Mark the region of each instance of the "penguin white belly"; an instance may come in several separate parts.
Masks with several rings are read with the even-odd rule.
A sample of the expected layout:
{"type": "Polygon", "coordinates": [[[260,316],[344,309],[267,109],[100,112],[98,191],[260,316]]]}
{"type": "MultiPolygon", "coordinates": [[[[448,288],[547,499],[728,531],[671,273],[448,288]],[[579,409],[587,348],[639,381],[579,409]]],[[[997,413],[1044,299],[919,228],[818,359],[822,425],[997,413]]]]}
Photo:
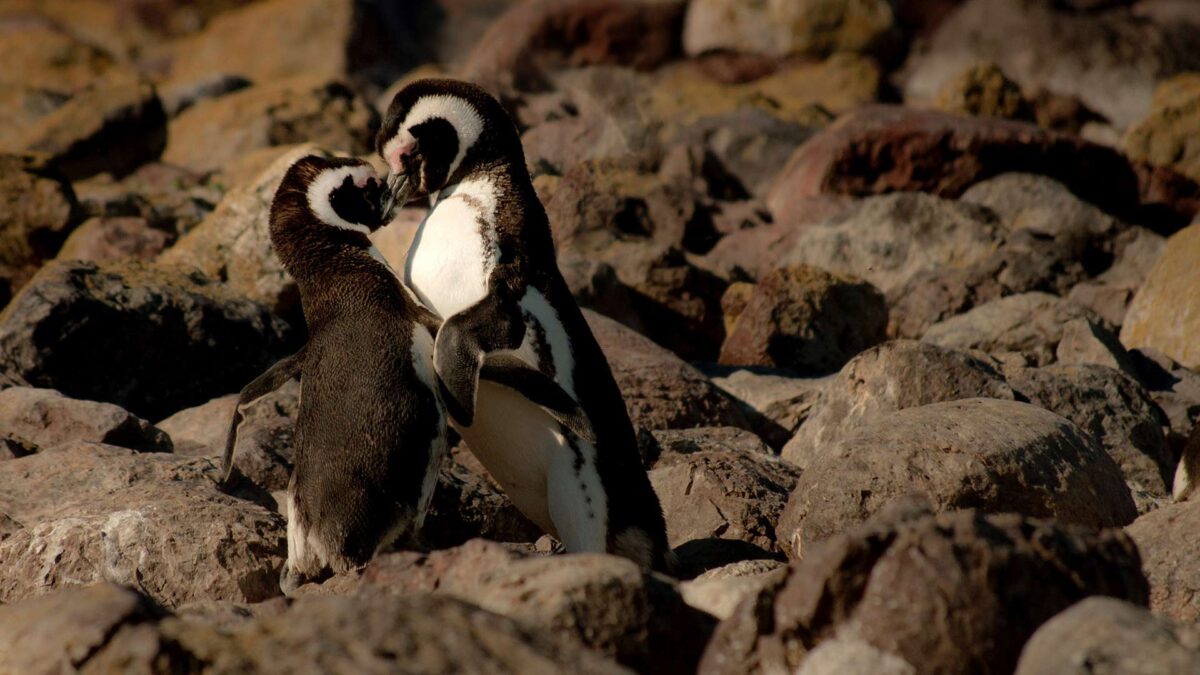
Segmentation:
{"type": "Polygon", "coordinates": [[[410,248],[405,267],[405,281],[424,304],[445,319],[473,305],[486,296],[489,277],[498,260],[499,252],[490,227],[495,205],[494,191],[488,181],[471,181],[449,188],[419,227],[410,248]]]}

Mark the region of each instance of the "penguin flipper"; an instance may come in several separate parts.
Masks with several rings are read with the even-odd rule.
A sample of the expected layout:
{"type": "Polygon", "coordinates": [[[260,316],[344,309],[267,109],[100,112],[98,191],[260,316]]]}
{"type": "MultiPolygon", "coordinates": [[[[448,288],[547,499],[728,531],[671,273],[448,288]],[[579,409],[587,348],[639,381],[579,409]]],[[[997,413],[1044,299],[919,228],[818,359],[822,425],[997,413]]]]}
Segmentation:
{"type": "Polygon", "coordinates": [[[590,419],[576,400],[572,397],[552,378],[513,355],[497,354],[487,356],[482,367],[480,377],[513,389],[527,399],[540,406],[568,431],[580,439],[595,444],[596,436],[590,419]]]}
{"type": "Polygon", "coordinates": [[[514,303],[508,303],[497,294],[490,294],[482,300],[446,320],[437,332],[434,350],[434,366],[442,401],[453,420],[464,427],[473,425],[479,376],[489,353],[520,347],[526,328],[519,309],[514,303]]]}
{"type": "Polygon", "coordinates": [[[235,407],[223,455],[221,485],[228,487],[233,468],[232,460],[237,438],[238,429],[243,419],[242,408],[276,390],[289,380],[300,375],[303,349],[278,361],[262,374],[246,385],[241,391],[235,407]]]}

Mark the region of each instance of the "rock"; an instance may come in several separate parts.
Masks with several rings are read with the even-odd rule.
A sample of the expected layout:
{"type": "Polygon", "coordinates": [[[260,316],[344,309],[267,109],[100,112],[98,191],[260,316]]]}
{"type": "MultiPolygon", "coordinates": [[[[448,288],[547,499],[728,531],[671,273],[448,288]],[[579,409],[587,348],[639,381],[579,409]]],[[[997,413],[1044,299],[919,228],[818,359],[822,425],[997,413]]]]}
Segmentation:
{"type": "Polygon", "coordinates": [[[79,260],[100,262],[128,257],[143,260],[153,259],[165,249],[171,238],[168,232],[150,227],[145,219],[137,217],[93,217],[83,222],[67,239],[58,253],[57,258],[63,260],[79,260]]]}
{"type": "Polygon", "coordinates": [[[671,547],[680,547],[694,540],[719,539],[747,542],[762,551],[761,558],[780,552],[775,540],[774,527],[800,472],[766,452],[752,452],[705,443],[702,436],[700,447],[681,454],[676,450],[664,453],[649,472],[651,482],[662,506],[671,547]]]}
{"type": "MultiPolygon", "coordinates": [[[[39,451],[39,447],[33,442],[18,436],[8,434],[0,438],[0,460],[14,459],[30,455],[39,451]]],[[[10,534],[5,529],[7,517],[0,513],[0,540],[10,534]]]]}
{"type": "Polygon", "coordinates": [[[967,0],[940,25],[925,47],[915,51],[905,66],[902,81],[907,102],[929,101],[945,81],[979,59],[992,61],[1025,87],[1044,88],[1078,97],[1121,128],[1137,122],[1149,110],[1154,83],[1177,72],[1198,68],[1200,61],[1189,45],[1193,35],[1183,23],[1143,21],[1122,10],[1081,14],[1060,11],[1053,0],[1031,0],[1015,6],[1006,0],[967,0]]]}
{"type": "Polygon", "coordinates": [[[776,179],[765,200],[773,213],[794,212],[793,203],[820,194],[863,196],[899,191],[922,191],[953,199],[982,179],[1009,172],[1033,172],[1059,180],[1075,195],[1105,211],[1134,222],[1157,221],[1173,227],[1192,218],[1198,206],[1191,182],[1164,168],[1157,172],[1140,169],[1114,149],[1082,140],[1076,136],[1044,131],[1030,124],[991,118],[967,117],[895,106],[866,106],[843,116],[798,148],[776,179]]]}
{"type": "Polygon", "coordinates": [[[69,179],[76,180],[104,172],[123,177],[143,163],[157,159],[162,153],[167,141],[167,122],[165,113],[152,85],[132,79],[116,79],[98,82],[24,130],[21,135],[21,147],[12,149],[47,154],[51,165],[69,179]]]}
{"type": "Polygon", "coordinates": [[[783,449],[781,458],[803,469],[811,465],[815,458],[832,451],[839,442],[861,428],[897,411],[939,402],[975,398],[1015,399],[1013,390],[991,365],[967,353],[909,340],[888,342],[870,349],[855,357],[825,384],[811,414],[783,449]]]}
{"type": "Polygon", "coordinates": [[[798,378],[778,373],[759,372],[755,369],[723,369],[713,375],[712,382],[746,406],[774,424],[774,429],[764,435],[770,438],[772,447],[780,447],[789,440],[807,419],[820,397],[823,384],[830,376],[819,378],[798,378]]]}
{"type": "Polygon", "coordinates": [[[492,483],[484,473],[475,471],[456,461],[448,461],[443,464],[420,538],[425,544],[438,549],[461,545],[471,539],[480,538],[501,542],[534,542],[542,531],[519,511],[504,492],[492,483]]]}
{"type": "Polygon", "coordinates": [[[855,275],[868,281],[886,293],[900,286],[916,274],[945,267],[963,267],[982,259],[994,251],[1002,234],[994,216],[985,209],[918,193],[906,193],[867,198],[849,210],[819,225],[807,227],[797,234],[793,248],[780,262],[787,264],[807,264],[821,267],[835,273],[855,275]]]}
{"type": "Polygon", "coordinates": [[[879,417],[813,458],[803,471],[781,517],[776,533],[781,546],[792,558],[806,557],[809,546],[877,513],[888,501],[912,492],[926,496],[938,512],[971,506],[986,512],[1014,512],[1029,517],[1057,519],[1062,522],[1097,527],[1121,526],[1133,521],[1138,513],[1118,466],[1090,435],[1057,414],[1024,403],[976,398],[930,404],[879,417]]]}
{"type": "Polygon", "coordinates": [[[679,34],[685,3],[679,0],[535,0],[514,4],[496,19],[481,36],[460,70],[459,76],[493,89],[519,88],[531,89],[546,78],[546,70],[559,63],[575,66],[610,64],[627,66],[642,70],[653,69],[679,53],[679,34]]]}
{"type": "Polygon", "coordinates": [[[899,29],[892,4],[884,0],[802,0],[797,2],[774,4],[747,4],[729,0],[697,0],[689,4],[683,32],[683,43],[685,52],[692,56],[715,50],[759,53],[776,58],[796,54],[823,56],[836,52],[861,52],[888,56],[895,50],[899,41],[899,29]]]}
{"type": "Polygon", "coordinates": [[[844,196],[823,195],[789,203],[792,212],[768,214],[774,221],[757,226],[732,232],[721,238],[705,257],[732,277],[748,276],[755,279],[761,278],[781,265],[780,260],[793,250],[802,232],[807,228],[841,216],[855,205],[855,200],[844,196]]]}
{"type": "Polygon", "coordinates": [[[269,211],[274,194],[288,167],[298,159],[309,154],[323,154],[323,150],[311,145],[301,145],[285,150],[251,181],[230,190],[213,211],[202,223],[182,237],[159,258],[162,263],[193,265],[212,277],[224,282],[234,291],[247,298],[266,305],[279,315],[298,323],[302,316],[297,285],[285,271],[272,250],[269,237],[269,211]]]}
{"type": "MultiPolygon", "coordinates": [[[[245,408],[232,461],[237,471],[258,486],[269,491],[287,490],[294,459],[294,427],[298,413],[301,387],[298,381],[292,380],[245,408]]],[[[175,443],[177,454],[206,458],[218,463],[223,455],[237,397],[230,395],[214,399],[202,405],[180,411],[160,422],[159,427],[169,434],[175,443]]]]}
{"type": "Polygon", "coordinates": [[[218,470],[209,460],[180,458],[162,453],[137,454],[125,449],[76,441],[49,451],[0,463],[0,509],[23,527],[0,543],[0,601],[10,602],[62,588],[106,581],[137,586],[158,602],[171,606],[202,598],[253,602],[279,595],[278,577],[286,549],[283,519],[258,505],[223,494],[215,486],[218,470]]]}
{"type": "Polygon", "coordinates": [[[160,93],[164,108],[170,118],[174,118],[188,108],[200,101],[215,98],[244,89],[254,84],[243,76],[218,73],[193,82],[180,83],[168,87],[160,93]]]}
{"type": "Polygon", "coordinates": [[[107,583],[69,589],[17,604],[0,606],[0,671],[16,673],[86,672],[88,658],[103,650],[119,631],[135,630],[138,624],[154,622],[166,616],[166,611],[148,598],[134,590],[107,583]]]}
{"type": "Polygon", "coordinates": [[[784,564],[773,560],[747,560],[733,563],[709,570],[692,580],[681,582],[680,587],[681,596],[688,604],[719,619],[726,619],[744,598],[760,591],[784,564]]]}
{"type": "Polygon", "coordinates": [[[1135,350],[1129,353],[1137,371],[1137,378],[1148,390],[1152,398],[1169,420],[1169,442],[1176,455],[1200,419],[1200,374],[1182,366],[1162,353],[1152,349],[1135,350]]]}
{"type": "Polygon", "coordinates": [[[1150,584],[1150,607],[1156,614],[1166,616],[1178,621],[1194,623],[1200,616],[1200,556],[1197,552],[1197,541],[1193,534],[1200,522],[1200,501],[1193,498],[1179,503],[1169,504],[1143,515],[1125,529],[1136,543],[1142,557],[1145,572],[1150,584]]]}
{"type": "Polygon", "coordinates": [[[234,158],[260,148],[301,143],[314,143],[334,150],[360,154],[371,153],[374,134],[380,120],[371,105],[340,82],[312,76],[302,76],[253,86],[222,97],[199,102],[171,121],[169,142],[163,155],[165,161],[202,173],[217,171],[234,158]]]}
{"type": "Polygon", "coordinates": [[[1149,162],[1156,165],[1171,167],[1195,180],[1200,180],[1200,149],[1195,148],[1193,139],[1200,130],[1195,121],[1197,109],[1200,105],[1200,75],[1191,73],[1179,75],[1159,83],[1155,90],[1152,107],[1149,116],[1130,128],[1123,138],[1122,149],[1132,158],[1149,162]]]}
{"type": "Polygon", "coordinates": [[[852,277],[828,273],[815,267],[798,266],[778,269],[764,277],[755,287],[744,309],[737,317],[722,346],[719,361],[726,365],[759,366],[789,369],[801,374],[826,374],[840,368],[849,358],[886,339],[887,309],[883,295],[870,284],[852,277]]]}
{"type": "MultiPolygon", "coordinates": [[[[1175,460],[1162,431],[1167,421],[1144,389],[1132,378],[1109,367],[1094,365],[1059,365],[1040,368],[1011,369],[1008,373],[1008,382],[1025,400],[1069,419],[1096,439],[1116,462],[1136,496],[1143,493],[1152,498],[1165,498],[1169,492],[1175,460]]],[[[1148,510],[1150,504],[1145,504],[1139,511],[1148,510]]]]}
{"type": "Polygon", "coordinates": [[[1027,230],[1040,235],[1074,243],[1086,243],[1092,240],[1114,235],[1125,227],[1119,221],[1072,193],[1066,185],[1048,176],[1029,173],[1007,173],[974,184],[963,193],[959,200],[986,207],[998,215],[1008,231],[1027,230]]]}
{"type": "Polygon", "coordinates": [[[45,448],[73,441],[84,441],[125,447],[142,452],[172,452],[172,441],[161,429],[115,405],[69,398],[54,390],[23,387],[12,387],[0,391],[0,427],[8,434],[13,434],[45,448]]]}
{"type": "Polygon", "coordinates": [[[790,672],[806,661],[813,649],[828,640],[862,642],[916,666],[923,672],[1012,672],[1021,646],[1042,622],[1085,596],[1107,595],[1145,604],[1148,592],[1133,542],[1118,530],[1096,532],[1008,514],[987,515],[971,510],[932,515],[920,507],[897,504],[867,524],[845,531],[790,565],[786,574],[742,602],[718,628],[702,659],[699,673],[790,672]]]}
{"type": "Polygon", "coordinates": [[[1120,673],[1180,673],[1200,670],[1200,636],[1194,626],[1182,625],[1163,619],[1134,604],[1111,598],[1093,597],[1079,602],[1051,619],[1035,632],[1023,649],[1016,670],[1016,675],[1116,675],[1120,673]]]}
{"type": "Polygon", "coordinates": [[[43,158],[27,156],[0,155],[0,307],[6,305],[11,298],[33,275],[43,262],[55,254],[70,231],[79,221],[79,208],[72,187],[60,174],[46,166],[43,158]]]}
{"type": "Polygon", "coordinates": [[[1038,365],[1047,365],[1053,362],[1066,325],[1077,319],[1099,322],[1099,318],[1089,310],[1066,300],[1044,293],[1033,292],[1002,298],[982,305],[964,314],[947,319],[932,326],[925,332],[923,340],[940,346],[963,350],[979,350],[1000,358],[1038,365]]]}
{"type": "MultiPolygon", "coordinates": [[[[153,162],[142,166],[119,182],[107,173],[77,182],[73,185],[82,210],[89,217],[102,218],[139,218],[145,221],[151,230],[160,230],[168,235],[167,244],[173,243],[177,235],[191,230],[214,209],[224,190],[215,180],[205,184],[200,174],[159,162],[153,162]]],[[[156,233],[148,234],[152,244],[156,233]]]]}
{"type": "Polygon", "coordinates": [[[33,386],[57,389],[69,397],[114,403],[143,418],[156,419],[219,395],[235,391],[293,347],[290,327],[258,304],[242,299],[197,272],[130,261],[99,264],[61,261],[46,265],[0,316],[0,366],[20,375],[33,386]]]}
{"type": "Polygon", "coordinates": [[[1087,364],[1103,366],[1121,371],[1127,375],[1137,378],[1138,372],[1131,357],[1120,342],[1116,335],[1099,324],[1085,319],[1076,319],[1064,324],[1062,337],[1056,349],[1055,356],[1057,363],[1064,365],[1083,365],[1087,364]]]}
{"type": "Polygon", "coordinates": [[[917,671],[908,661],[887,652],[881,651],[863,640],[831,638],[823,641],[807,654],[796,673],[800,675],[837,675],[849,673],[881,675],[915,675],[917,671]]]}
{"type": "Polygon", "coordinates": [[[610,319],[586,310],[584,314],[611,368],[635,427],[651,429],[683,429],[704,426],[732,426],[745,429],[753,427],[746,414],[731,397],[725,394],[695,368],[659,346],[610,319]]]}
{"type": "Polygon", "coordinates": [[[261,83],[302,75],[324,79],[361,75],[387,82],[424,60],[421,36],[430,33],[427,18],[421,14],[429,11],[427,3],[412,3],[390,11],[360,0],[267,0],[248,4],[216,16],[203,31],[174,43],[170,66],[171,83],[195,82],[210,76],[215,72],[239,76],[261,83]]]}
{"type": "Polygon", "coordinates": [[[1152,347],[1192,368],[1200,366],[1200,348],[1193,337],[1200,329],[1196,326],[1200,318],[1200,295],[1195,291],[1200,285],[1200,268],[1194,264],[1200,249],[1200,222],[1185,228],[1168,239],[1165,250],[1154,266],[1145,282],[1134,297],[1121,330],[1121,342],[1128,348],[1152,347]]]}
{"type": "Polygon", "coordinates": [[[0,83],[0,112],[9,122],[6,127],[0,130],[0,147],[20,147],[25,129],[63,105],[70,97],[65,94],[39,89],[29,88],[18,85],[0,83]]]}
{"type": "Polygon", "coordinates": [[[113,58],[101,49],[72,36],[52,19],[38,13],[14,17],[16,26],[0,34],[0,57],[8,64],[20,64],[20,67],[6,68],[0,79],[0,84],[7,86],[19,86],[55,92],[68,95],[84,88],[113,66],[113,58]]]}
{"type": "Polygon", "coordinates": [[[934,107],[949,113],[1016,120],[1033,121],[1033,111],[1031,105],[1022,95],[1020,85],[1008,78],[997,65],[988,61],[970,65],[958,75],[944,84],[934,102],[934,107]]]}
{"type": "Polygon", "coordinates": [[[683,460],[689,455],[702,452],[711,451],[731,453],[735,455],[760,456],[773,459],[774,451],[752,432],[734,427],[699,427],[701,428],[659,430],[651,432],[655,449],[651,456],[645,458],[647,467],[652,469],[658,462],[663,461],[664,465],[683,460]]]}
{"type": "Polygon", "coordinates": [[[194,613],[162,617],[160,611],[125,608],[121,603],[147,602],[132,591],[110,586],[64,593],[55,598],[0,609],[37,637],[36,649],[5,650],[0,666],[53,667],[63,662],[64,644],[84,652],[64,665],[79,672],[141,672],[201,670],[218,674],[300,672],[317,664],[324,669],[341,672],[386,672],[399,668],[412,673],[475,672],[553,672],[561,668],[588,674],[631,672],[592,652],[454,598],[425,595],[404,598],[372,597],[307,597],[224,627],[194,613]],[[49,602],[71,613],[93,608],[110,631],[77,643],[79,631],[59,631],[65,619],[49,602]],[[87,596],[101,593],[117,597],[107,603],[87,596]]]}

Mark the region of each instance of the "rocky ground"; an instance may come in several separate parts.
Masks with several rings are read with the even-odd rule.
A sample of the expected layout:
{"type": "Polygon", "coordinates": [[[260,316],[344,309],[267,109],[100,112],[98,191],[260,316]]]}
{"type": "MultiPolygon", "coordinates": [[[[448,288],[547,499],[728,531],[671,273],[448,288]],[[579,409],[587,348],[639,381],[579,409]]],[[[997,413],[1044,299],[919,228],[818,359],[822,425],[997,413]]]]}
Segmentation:
{"type": "MultiPolygon", "coordinates": [[[[0,399],[0,673],[138,672],[903,673],[1200,673],[1200,505],[1176,469],[1200,460],[1200,158],[1200,4],[1184,0],[580,0],[370,2],[362,0],[0,0],[0,399]],[[682,564],[680,579],[646,573],[618,557],[564,555],[519,514],[464,447],[443,467],[422,550],[386,553],[362,569],[282,598],[276,581],[286,552],[284,508],[299,387],[289,384],[254,407],[241,431],[236,490],[217,490],[217,465],[237,389],[304,339],[296,289],[269,249],[265,212],[286,165],[306,152],[366,154],[392,91],[419,76],[469,77],[496,92],[515,118],[557,241],[560,265],[609,359],[639,433],[640,448],[682,564]]],[[[421,210],[409,208],[376,242],[393,261],[402,259],[421,210]]]]}

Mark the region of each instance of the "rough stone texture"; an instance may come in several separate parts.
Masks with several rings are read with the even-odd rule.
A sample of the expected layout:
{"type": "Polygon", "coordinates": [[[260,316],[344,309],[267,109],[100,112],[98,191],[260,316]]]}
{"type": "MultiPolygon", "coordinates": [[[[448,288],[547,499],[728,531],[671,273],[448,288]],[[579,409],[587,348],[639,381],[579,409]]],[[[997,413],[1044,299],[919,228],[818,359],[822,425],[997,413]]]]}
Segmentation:
{"type": "Polygon", "coordinates": [[[1189,48],[1193,35],[1182,22],[1155,22],[1136,19],[1127,11],[1076,13],[1060,11],[1055,0],[968,0],[939,26],[926,47],[917,51],[906,64],[904,82],[905,99],[916,101],[931,100],[944,81],[979,59],[992,60],[1025,87],[1040,87],[1077,96],[1122,129],[1143,117],[1149,109],[1155,82],[1176,72],[1200,67],[1196,52],[1189,48]]]}
{"type": "Polygon", "coordinates": [[[940,346],[963,350],[979,350],[1006,361],[1025,362],[1031,365],[1047,365],[1053,362],[1066,325],[1075,320],[1082,319],[1098,322],[1099,318],[1089,310],[1074,303],[1046,293],[1034,292],[1001,298],[980,306],[964,314],[947,319],[932,326],[924,333],[923,340],[940,346]]]}
{"type": "Polygon", "coordinates": [[[46,16],[25,16],[18,30],[5,30],[0,39],[0,51],[5,63],[13,65],[0,74],[0,83],[6,86],[17,86],[54,92],[68,95],[85,87],[113,65],[113,58],[102,49],[74,37],[46,16]]]}
{"type": "Polygon", "coordinates": [[[676,451],[664,453],[649,472],[651,482],[662,506],[671,547],[688,545],[695,540],[718,539],[746,542],[766,553],[763,557],[780,551],[775,541],[775,525],[801,472],[768,454],[721,447],[705,448],[683,453],[676,451]]]}
{"type": "Polygon", "coordinates": [[[967,353],[910,340],[890,341],[866,351],[851,361],[825,385],[812,413],[782,451],[782,458],[802,469],[810,465],[814,458],[833,450],[837,443],[863,426],[894,412],[938,402],[974,398],[1014,399],[1013,390],[991,365],[967,353]]]}
{"type": "Polygon", "coordinates": [[[328,154],[312,145],[302,145],[285,150],[251,181],[230,190],[217,206],[216,210],[163,254],[159,260],[165,263],[193,265],[212,277],[224,282],[237,293],[266,305],[285,318],[300,319],[299,293],[294,281],[285,271],[272,250],[269,238],[269,210],[275,192],[287,169],[297,160],[309,154],[328,154]]]}
{"type": "Polygon", "coordinates": [[[893,654],[879,650],[863,640],[832,638],[823,641],[807,654],[796,673],[798,675],[916,675],[917,671],[909,662],[893,654]]]}
{"type": "Polygon", "coordinates": [[[782,562],[771,560],[746,560],[732,563],[706,571],[694,579],[681,582],[680,587],[681,596],[689,605],[706,612],[721,620],[728,618],[743,599],[758,592],[775,576],[782,574],[778,570],[784,566],[782,562]]]}
{"type": "Polygon", "coordinates": [[[114,446],[77,442],[46,452],[0,463],[0,511],[22,526],[0,543],[0,601],[10,602],[62,588],[106,581],[136,586],[168,607],[203,598],[252,602],[279,595],[279,571],[286,553],[284,519],[253,503],[223,494],[215,486],[218,470],[209,460],[180,458],[162,453],[137,454],[114,446]]]}
{"type": "Polygon", "coordinates": [[[1164,615],[1183,622],[1196,622],[1200,617],[1200,540],[1196,535],[1200,526],[1200,500],[1193,499],[1164,506],[1140,517],[1125,529],[1137,545],[1143,559],[1143,568],[1150,583],[1150,607],[1156,614],[1164,615]]]}
{"type": "Polygon", "coordinates": [[[57,262],[46,265],[0,315],[0,365],[36,386],[56,389],[70,397],[115,403],[140,416],[153,420],[227,392],[235,391],[289,350],[290,330],[286,324],[259,305],[237,297],[197,272],[130,261],[114,263],[57,262]]]}
{"type": "Polygon", "coordinates": [[[1003,71],[993,63],[984,62],[971,65],[942,86],[933,105],[938,109],[952,113],[1017,120],[1033,121],[1034,115],[1031,104],[1023,97],[1019,84],[1008,78],[1003,71]]]}
{"type": "Polygon", "coordinates": [[[144,452],[172,452],[171,440],[161,429],[115,405],[69,398],[54,390],[22,387],[12,387],[0,391],[0,426],[6,434],[13,434],[45,448],[73,441],[85,441],[118,446],[144,452]]]}
{"type": "Polygon", "coordinates": [[[1152,349],[1131,350],[1130,356],[1135,365],[1138,379],[1149,391],[1151,396],[1169,420],[1169,441],[1174,451],[1178,451],[1200,421],[1200,374],[1179,364],[1165,355],[1152,349]]]}
{"type": "Polygon", "coordinates": [[[516,87],[529,88],[546,78],[545,70],[559,63],[575,66],[618,64],[645,71],[656,67],[679,53],[679,35],[685,3],[679,0],[532,0],[514,4],[491,24],[476,43],[459,72],[461,77],[494,89],[516,87]]]}
{"type": "Polygon", "coordinates": [[[755,286],[743,311],[738,314],[722,346],[719,362],[726,365],[761,366],[789,369],[801,374],[824,374],[835,371],[854,355],[886,339],[887,309],[883,295],[870,284],[852,277],[830,274],[814,267],[801,266],[777,269],[765,277],[755,286]]]}
{"type": "Polygon", "coordinates": [[[152,85],[134,80],[119,79],[114,81],[103,81],[74,97],[57,109],[26,128],[21,135],[22,143],[19,149],[49,155],[49,163],[72,181],[105,172],[120,176],[130,173],[141,164],[158,158],[167,143],[167,119],[161,103],[152,85]]]}
{"type": "Polygon", "coordinates": [[[170,122],[170,139],[162,156],[165,161],[202,173],[216,171],[235,158],[254,150],[272,146],[312,143],[338,151],[362,155],[371,151],[379,119],[373,108],[345,84],[308,75],[253,86],[225,96],[198,102],[170,122]]]}
{"type": "Polygon", "coordinates": [[[33,275],[42,263],[53,256],[79,219],[79,209],[72,186],[59,174],[45,164],[45,159],[26,156],[0,155],[0,307],[7,304],[10,299],[33,275]]]}
{"type": "Polygon", "coordinates": [[[1122,142],[1122,148],[1131,158],[1147,161],[1155,165],[1168,166],[1196,180],[1200,180],[1200,147],[1196,146],[1195,139],[1200,130],[1196,122],[1196,112],[1200,105],[1200,76],[1190,73],[1174,77],[1159,84],[1154,93],[1153,105],[1149,115],[1127,131],[1122,142]]]}
{"type": "Polygon", "coordinates": [[[755,279],[761,278],[779,266],[779,261],[794,249],[797,238],[804,229],[840,215],[854,205],[855,201],[849,197],[834,195],[821,195],[790,203],[793,212],[769,214],[774,222],[759,224],[725,234],[707,254],[707,258],[730,276],[735,278],[746,276],[755,279]]]}
{"type": "Polygon", "coordinates": [[[918,193],[904,193],[870,198],[820,225],[807,227],[797,234],[793,248],[781,261],[787,264],[810,264],[836,273],[855,275],[868,281],[886,293],[902,285],[916,274],[946,267],[963,267],[982,259],[994,251],[1002,234],[994,216],[985,209],[918,193]]]}
{"type": "Polygon", "coordinates": [[[1014,369],[1007,372],[1009,385],[1029,402],[1052,411],[1070,420],[1094,437],[1115,460],[1136,495],[1146,493],[1153,498],[1169,495],[1175,459],[1162,432],[1167,421],[1144,389],[1131,377],[1109,367],[1093,365],[1055,365],[1036,369],[1014,369]]]}
{"type": "Polygon", "coordinates": [[[1135,378],[1139,376],[1132,358],[1120,342],[1117,336],[1100,324],[1083,319],[1077,319],[1064,324],[1062,337],[1056,349],[1055,355],[1057,363],[1065,365],[1082,365],[1087,364],[1098,365],[1119,370],[1135,378]]]}
{"type": "Polygon", "coordinates": [[[864,107],[837,120],[798,149],[780,173],[765,201],[773,213],[791,212],[793,203],[820,194],[870,195],[896,191],[924,191],[952,199],[980,180],[1008,172],[1033,172],[1053,177],[1081,198],[1110,213],[1133,220],[1155,218],[1176,224],[1190,219],[1200,205],[1195,184],[1167,169],[1145,172],[1112,148],[1085,141],[1076,136],[1044,131],[1030,124],[990,118],[966,117],[937,112],[879,105],[864,107]]]}
{"type": "Polygon", "coordinates": [[[358,74],[388,81],[423,60],[423,44],[433,32],[428,29],[429,2],[406,3],[387,13],[376,4],[359,0],[268,0],[250,3],[215,17],[202,32],[179,41],[173,46],[170,67],[171,83],[186,83],[201,80],[215,72],[242,76],[259,83],[301,75],[326,78],[335,78],[358,74]]]}
{"type": "Polygon", "coordinates": [[[1113,598],[1093,597],[1079,602],[1043,624],[1025,645],[1015,675],[1147,675],[1200,671],[1200,633],[1194,625],[1178,624],[1154,615],[1142,607],[1113,598]]]}
{"type": "Polygon", "coordinates": [[[895,506],[869,523],[839,535],[789,567],[787,575],[746,600],[720,626],[706,650],[699,672],[703,674],[792,672],[827,640],[861,641],[931,673],[1012,672],[1021,647],[1042,622],[1079,600],[1090,595],[1110,595],[1144,605],[1148,592],[1136,549],[1128,537],[1116,530],[1094,532],[1008,514],[986,515],[972,510],[932,515],[915,505],[895,506]]]}
{"type": "Polygon", "coordinates": [[[481,537],[498,542],[528,542],[536,540],[543,533],[521,513],[502,490],[493,484],[485,473],[474,470],[456,461],[447,461],[442,467],[421,536],[424,543],[437,549],[460,545],[469,540],[481,537]]]}
{"type": "Polygon", "coordinates": [[[1069,240],[1087,240],[1114,233],[1123,227],[1115,218],[1075,195],[1062,183],[1050,177],[1033,173],[1006,173],[972,185],[960,196],[962,201],[984,206],[996,213],[1008,231],[1028,230],[1041,235],[1069,240]]]}
{"type": "Polygon", "coordinates": [[[610,319],[586,310],[584,314],[609,363],[635,426],[650,429],[677,429],[704,426],[731,426],[749,429],[753,428],[744,410],[695,368],[659,346],[610,319]]]}
{"type": "Polygon", "coordinates": [[[229,623],[214,623],[212,614],[181,613],[179,617],[167,616],[132,591],[106,586],[60,594],[56,597],[0,609],[0,618],[26,628],[17,635],[38,638],[34,644],[3,652],[0,667],[13,666],[15,672],[58,672],[55,667],[86,673],[131,672],[202,672],[224,675],[239,673],[290,673],[316,669],[327,672],[383,673],[399,670],[416,674],[459,672],[513,672],[547,674],[566,670],[590,675],[631,672],[589,650],[553,638],[545,631],[530,629],[461,600],[422,594],[412,597],[309,597],[229,623]],[[90,631],[108,627],[109,631],[78,644],[72,634],[58,629],[93,620],[103,621],[90,631]]]}
{"type": "Polygon", "coordinates": [[[1094,439],[1071,422],[1051,412],[1024,403],[978,398],[936,403],[882,416],[813,459],[800,476],[777,528],[778,542],[793,559],[805,556],[809,546],[867,518],[896,498],[913,492],[927,497],[937,511],[974,507],[987,512],[1008,512],[1094,527],[1110,527],[1128,524],[1138,515],[1119,468],[1094,439]]]}
{"type": "Polygon", "coordinates": [[[1127,348],[1148,347],[1156,349],[1192,368],[1200,367],[1200,342],[1193,337],[1200,331],[1200,267],[1194,263],[1200,255],[1200,223],[1196,223],[1177,233],[1167,241],[1166,249],[1133,299],[1121,330],[1121,341],[1127,348]]]}
{"type": "Polygon", "coordinates": [[[95,217],[87,220],[74,230],[63,244],[56,257],[61,260],[81,260],[100,262],[128,257],[144,260],[153,259],[165,249],[171,238],[169,232],[151,227],[143,217],[95,217]]]}
{"type": "Polygon", "coordinates": [[[200,175],[182,168],[154,161],[142,166],[118,182],[110,174],[102,174],[73,184],[82,210],[87,216],[104,220],[129,217],[143,219],[152,230],[166,232],[170,237],[164,244],[172,243],[177,235],[193,228],[212,211],[224,191],[214,180],[206,184],[200,175]]]}
{"type": "Polygon", "coordinates": [[[780,447],[793,437],[812,412],[819,399],[823,385],[831,376],[820,378],[798,378],[780,373],[760,372],[755,369],[736,369],[729,373],[727,368],[713,374],[714,384],[772,423],[774,427],[762,433],[773,447],[780,447]]]}
{"type": "Polygon", "coordinates": [[[716,50],[756,53],[778,57],[794,54],[822,56],[837,52],[858,52],[887,54],[895,48],[899,32],[893,5],[885,0],[798,0],[786,3],[746,3],[735,0],[695,0],[689,4],[683,32],[683,47],[690,56],[716,50]]]}

